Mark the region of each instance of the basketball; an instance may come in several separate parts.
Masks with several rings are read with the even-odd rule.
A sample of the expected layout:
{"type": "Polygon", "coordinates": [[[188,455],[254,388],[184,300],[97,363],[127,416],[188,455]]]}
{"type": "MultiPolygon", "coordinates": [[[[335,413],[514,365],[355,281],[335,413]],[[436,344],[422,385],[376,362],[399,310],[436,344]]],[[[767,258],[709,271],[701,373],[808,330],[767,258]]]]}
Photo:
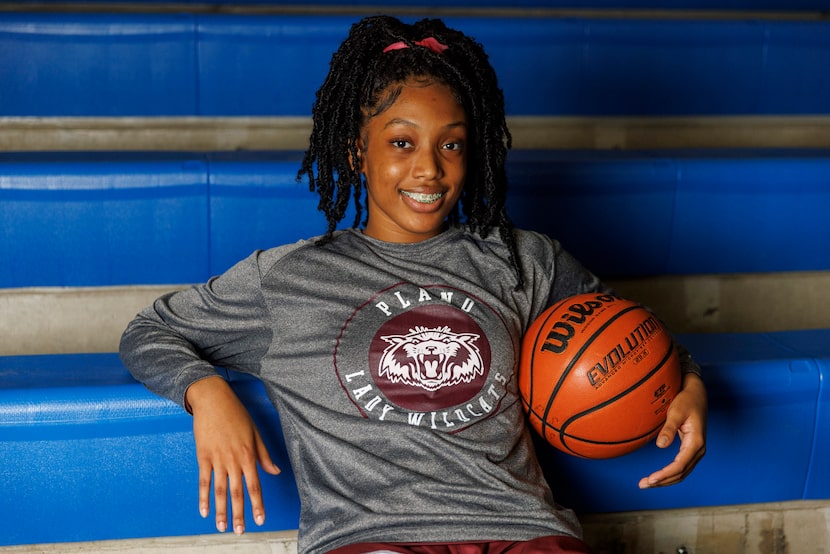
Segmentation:
{"type": "Polygon", "coordinates": [[[665,421],[668,406],[680,389],[681,383],[680,365],[671,336],[659,320],[638,303],[609,294],[592,293],[570,297],[547,309],[532,323],[523,337],[519,373],[519,389],[523,405],[533,428],[549,443],[561,451],[580,457],[597,459],[621,456],[641,447],[657,435],[665,421]]]}

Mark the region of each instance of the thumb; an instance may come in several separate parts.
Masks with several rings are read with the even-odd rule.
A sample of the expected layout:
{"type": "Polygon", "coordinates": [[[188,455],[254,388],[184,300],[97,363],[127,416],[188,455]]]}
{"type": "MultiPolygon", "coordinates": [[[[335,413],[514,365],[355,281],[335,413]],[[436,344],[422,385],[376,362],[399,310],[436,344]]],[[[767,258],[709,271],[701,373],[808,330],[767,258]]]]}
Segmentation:
{"type": "Polygon", "coordinates": [[[259,463],[263,470],[272,475],[277,475],[282,472],[279,467],[273,462],[267,449],[258,432],[256,435],[256,455],[259,463]]]}
{"type": "Polygon", "coordinates": [[[671,445],[678,430],[677,424],[672,421],[672,418],[667,418],[666,422],[658,434],[656,441],[656,445],[660,448],[665,448],[671,445]]]}

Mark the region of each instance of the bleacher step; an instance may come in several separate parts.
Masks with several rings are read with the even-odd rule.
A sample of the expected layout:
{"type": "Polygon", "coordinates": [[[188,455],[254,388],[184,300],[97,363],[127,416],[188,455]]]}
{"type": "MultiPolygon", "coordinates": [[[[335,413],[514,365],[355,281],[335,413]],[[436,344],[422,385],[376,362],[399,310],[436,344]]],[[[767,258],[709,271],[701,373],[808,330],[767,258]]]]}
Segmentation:
{"type": "MultiPolygon", "coordinates": [[[[311,129],[311,118],[298,116],[178,117],[0,117],[0,151],[159,151],[305,150],[311,129]]],[[[809,116],[779,116],[609,117],[579,116],[508,116],[508,122],[515,149],[662,150],[681,149],[830,148],[830,116],[813,115],[809,116]]]]}

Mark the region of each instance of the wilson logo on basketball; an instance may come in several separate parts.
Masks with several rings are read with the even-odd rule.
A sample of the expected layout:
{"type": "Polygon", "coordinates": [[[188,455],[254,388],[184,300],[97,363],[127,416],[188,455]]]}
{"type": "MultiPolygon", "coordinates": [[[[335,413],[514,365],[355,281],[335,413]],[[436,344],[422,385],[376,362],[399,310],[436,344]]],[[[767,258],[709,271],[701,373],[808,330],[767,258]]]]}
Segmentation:
{"type": "Polygon", "coordinates": [[[593,316],[608,304],[621,299],[613,295],[597,295],[588,301],[580,303],[574,303],[568,306],[566,313],[562,314],[562,321],[555,322],[548,331],[546,339],[542,345],[541,350],[558,354],[563,352],[567,349],[569,341],[574,337],[577,329],[588,321],[589,317],[593,316]]]}

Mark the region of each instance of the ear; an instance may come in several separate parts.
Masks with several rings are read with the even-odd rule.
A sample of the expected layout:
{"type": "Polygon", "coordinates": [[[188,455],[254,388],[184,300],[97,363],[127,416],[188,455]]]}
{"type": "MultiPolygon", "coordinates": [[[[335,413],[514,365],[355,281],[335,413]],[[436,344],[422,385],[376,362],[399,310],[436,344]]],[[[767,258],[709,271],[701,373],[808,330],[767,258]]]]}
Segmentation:
{"type": "Polygon", "coordinates": [[[349,161],[351,168],[356,170],[361,173],[365,172],[364,171],[364,160],[362,154],[365,148],[365,144],[363,138],[359,137],[355,140],[355,144],[357,153],[357,157],[356,164],[350,152],[349,157],[349,161]]]}

